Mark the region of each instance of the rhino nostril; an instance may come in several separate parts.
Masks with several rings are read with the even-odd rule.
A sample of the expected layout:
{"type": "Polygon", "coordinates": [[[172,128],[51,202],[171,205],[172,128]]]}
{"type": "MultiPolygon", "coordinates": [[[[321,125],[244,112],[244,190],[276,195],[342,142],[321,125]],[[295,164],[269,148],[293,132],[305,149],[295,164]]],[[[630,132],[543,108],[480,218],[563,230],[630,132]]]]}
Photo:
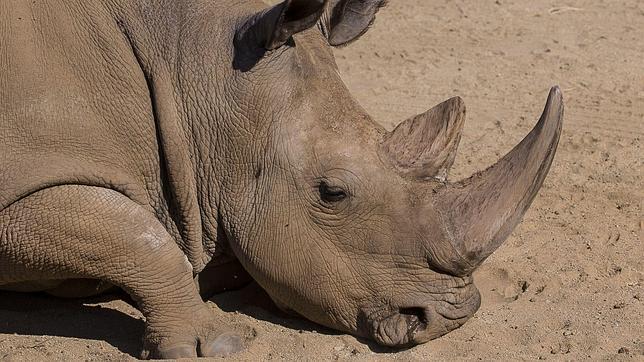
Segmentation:
{"type": "Polygon", "coordinates": [[[399,311],[400,314],[410,316],[414,316],[418,318],[420,320],[424,322],[427,322],[424,308],[418,307],[411,307],[407,308],[400,308],[399,311]]]}
{"type": "Polygon", "coordinates": [[[400,315],[404,316],[407,321],[408,327],[408,331],[413,333],[420,332],[426,329],[429,322],[424,308],[418,307],[410,307],[406,308],[400,308],[399,311],[400,315]]]}

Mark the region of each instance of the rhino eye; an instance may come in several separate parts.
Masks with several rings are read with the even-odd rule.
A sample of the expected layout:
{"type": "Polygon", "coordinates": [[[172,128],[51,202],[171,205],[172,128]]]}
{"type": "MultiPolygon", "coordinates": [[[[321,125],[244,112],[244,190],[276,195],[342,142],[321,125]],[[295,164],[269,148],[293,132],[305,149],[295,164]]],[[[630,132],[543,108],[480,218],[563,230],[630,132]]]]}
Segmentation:
{"type": "Polygon", "coordinates": [[[329,203],[333,203],[338,202],[343,200],[347,197],[347,193],[341,187],[333,186],[328,185],[325,181],[320,183],[319,190],[320,196],[322,201],[329,203]]]}

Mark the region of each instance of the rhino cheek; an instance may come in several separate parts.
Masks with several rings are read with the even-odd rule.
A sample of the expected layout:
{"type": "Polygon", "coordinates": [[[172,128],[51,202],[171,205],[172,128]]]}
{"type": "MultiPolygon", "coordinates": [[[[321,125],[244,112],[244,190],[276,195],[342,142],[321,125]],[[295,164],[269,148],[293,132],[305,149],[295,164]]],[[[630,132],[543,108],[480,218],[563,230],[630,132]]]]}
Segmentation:
{"type": "Polygon", "coordinates": [[[293,316],[298,316],[300,315],[296,312],[289,306],[285,303],[280,300],[269,293],[269,295],[271,299],[277,308],[282,312],[288,315],[293,316]]]}
{"type": "Polygon", "coordinates": [[[321,286],[317,288],[317,292],[312,292],[307,285],[301,286],[303,287],[290,290],[286,290],[277,286],[269,286],[265,289],[273,301],[279,309],[288,314],[295,316],[301,316],[313,322],[329,328],[353,334],[356,334],[355,316],[357,313],[357,308],[352,305],[346,295],[340,295],[337,293],[333,292],[334,288],[321,286]]]}
{"type": "Polygon", "coordinates": [[[312,236],[304,237],[300,234],[303,229],[292,222],[288,229],[299,230],[300,233],[289,234],[283,233],[276,239],[274,235],[258,238],[264,241],[263,245],[269,247],[249,246],[241,252],[243,263],[246,269],[267,293],[278,308],[286,313],[300,316],[327,327],[355,334],[354,316],[356,308],[351,304],[351,297],[343,294],[341,284],[347,281],[346,271],[340,270],[337,261],[325,254],[336,255],[324,250],[319,241],[309,246],[304,240],[311,240],[312,236]],[[268,242],[279,239],[279,242],[268,242]]]}

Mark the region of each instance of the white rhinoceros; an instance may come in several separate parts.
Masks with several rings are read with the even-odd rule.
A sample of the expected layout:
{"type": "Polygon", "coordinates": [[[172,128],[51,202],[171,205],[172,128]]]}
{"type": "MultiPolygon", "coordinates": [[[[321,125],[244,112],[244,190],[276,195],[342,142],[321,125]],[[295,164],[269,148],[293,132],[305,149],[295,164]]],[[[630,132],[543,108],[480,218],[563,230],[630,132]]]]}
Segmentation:
{"type": "Polygon", "coordinates": [[[224,355],[242,349],[242,339],[219,324],[200,296],[237,284],[233,276],[245,270],[278,304],[320,324],[374,340],[386,346],[409,346],[433,339],[461,326],[478,309],[481,299],[471,277],[473,270],[507,238],[533,200],[547,173],[559,139],[563,110],[559,88],[552,89],[542,117],[528,136],[497,164],[463,181],[451,183],[445,179],[454,159],[466,112],[462,100],[456,97],[404,122],[390,133],[372,120],[350,95],[338,74],[331,47],[351,43],[367,30],[384,0],[290,0],[266,9],[256,0],[2,0],[0,7],[0,288],[17,291],[45,291],[53,295],[78,296],[97,294],[115,285],[131,295],[146,317],[143,357],[175,357],[224,355]]]}

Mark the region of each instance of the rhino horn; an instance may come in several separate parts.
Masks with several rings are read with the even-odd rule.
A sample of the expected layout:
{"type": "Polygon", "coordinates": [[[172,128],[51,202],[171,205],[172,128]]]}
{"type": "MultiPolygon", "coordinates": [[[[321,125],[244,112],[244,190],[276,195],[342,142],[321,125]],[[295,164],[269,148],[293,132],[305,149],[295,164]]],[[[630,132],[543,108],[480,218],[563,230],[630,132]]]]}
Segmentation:
{"type": "Polygon", "coordinates": [[[450,242],[459,254],[472,268],[478,265],[502,244],[524,215],[542,184],[552,162],[559,140],[562,124],[564,110],[562,93],[558,87],[553,87],[550,92],[543,114],[534,128],[521,142],[495,164],[487,169],[457,183],[447,184],[437,191],[434,207],[439,212],[450,242]]]}
{"type": "Polygon", "coordinates": [[[445,180],[448,172],[454,161],[465,118],[465,106],[463,100],[459,97],[454,97],[438,105],[424,113],[408,119],[399,124],[393,131],[387,134],[382,144],[383,153],[390,163],[394,165],[400,173],[406,176],[423,179],[435,178],[445,180]]]}

